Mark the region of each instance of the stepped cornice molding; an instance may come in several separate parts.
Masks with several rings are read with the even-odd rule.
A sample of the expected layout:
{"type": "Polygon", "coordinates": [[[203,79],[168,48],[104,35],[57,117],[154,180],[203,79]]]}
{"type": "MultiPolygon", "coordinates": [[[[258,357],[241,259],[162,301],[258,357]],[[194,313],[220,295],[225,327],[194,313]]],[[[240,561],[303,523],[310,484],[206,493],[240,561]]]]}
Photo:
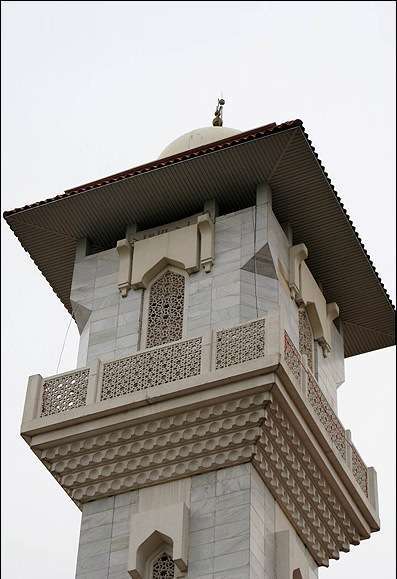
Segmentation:
{"type": "Polygon", "coordinates": [[[105,430],[93,423],[90,431],[73,433],[73,424],[64,429],[62,438],[53,431],[43,440],[42,435],[32,438],[30,442],[37,455],[72,499],[78,504],[139,488],[150,486],[246,462],[252,462],[279,505],[309,550],[318,565],[327,566],[331,558],[338,559],[340,551],[348,551],[351,544],[357,544],[374,530],[357,508],[342,480],[338,479],[331,463],[318,445],[308,443],[302,420],[297,420],[299,411],[276,375],[249,378],[248,382],[226,384],[186,397],[185,404],[178,407],[168,400],[151,405],[151,413],[145,416],[132,414],[129,423],[117,422],[115,414],[105,430]]]}
{"type": "MultiPolygon", "coordinates": [[[[153,437],[143,439],[116,446],[112,446],[102,450],[82,454],[54,462],[51,466],[51,472],[61,475],[76,471],[82,468],[94,467],[99,464],[103,465],[128,456],[148,456],[148,452],[160,452],[165,448],[170,451],[182,443],[207,437],[211,439],[217,435],[222,434],[226,435],[229,431],[257,424],[264,415],[263,408],[258,411],[244,413],[222,419],[163,433],[153,437]]],[[[191,451],[196,452],[195,448],[191,451]]]]}
{"type": "Polygon", "coordinates": [[[357,545],[360,541],[360,534],[351,522],[348,515],[339,503],[335,495],[306,449],[277,403],[273,402],[268,406],[262,432],[253,462],[265,482],[282,509],[291,522],[318,564],[327,566],[330,558],[339,559],[339,551],[349,552],[350,544],[357,545]]]}

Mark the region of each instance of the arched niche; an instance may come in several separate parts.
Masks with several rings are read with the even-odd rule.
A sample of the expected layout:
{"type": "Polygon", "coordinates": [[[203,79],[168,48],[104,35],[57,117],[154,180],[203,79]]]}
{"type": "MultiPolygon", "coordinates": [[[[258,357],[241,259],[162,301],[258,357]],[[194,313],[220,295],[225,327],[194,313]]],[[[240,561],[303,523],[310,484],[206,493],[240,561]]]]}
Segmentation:
{"type": "Polygon", "coordinates": [[[165,554],[173,559],[175,576],[180,577],[187,569],[188,540],[189,532],[189,510],[186,504],[182,502],[149,511],[135,514],[131,520],[128,568],[129,575],[134,579],[154,579],[150,575],[159,556],[165,554]]]}
{"type": "Polygon", "coordinates": [[[173,542],[170,537],[158,531],[154,531],[139,547],[137,553],[137,558],[138,568],[144,570],[144,579],[174,579],[175,571],[175,565],[173,559],[173,542]]]}

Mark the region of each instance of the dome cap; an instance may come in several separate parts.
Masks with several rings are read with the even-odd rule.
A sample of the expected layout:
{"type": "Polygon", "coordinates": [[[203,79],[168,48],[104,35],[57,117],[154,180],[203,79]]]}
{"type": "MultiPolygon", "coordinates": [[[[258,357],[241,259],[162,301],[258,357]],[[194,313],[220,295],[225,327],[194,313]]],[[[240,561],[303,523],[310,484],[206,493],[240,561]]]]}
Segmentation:
{"type": "Polygon", "coordinates": [[[202,146],[227,138],[234,136],[242,132],[236,129],[220,126],[209,126],[195,129],[182,135],[170,143],[160,154],[159,159],[160,159],[175,155],[194,148],[202,146]]]}

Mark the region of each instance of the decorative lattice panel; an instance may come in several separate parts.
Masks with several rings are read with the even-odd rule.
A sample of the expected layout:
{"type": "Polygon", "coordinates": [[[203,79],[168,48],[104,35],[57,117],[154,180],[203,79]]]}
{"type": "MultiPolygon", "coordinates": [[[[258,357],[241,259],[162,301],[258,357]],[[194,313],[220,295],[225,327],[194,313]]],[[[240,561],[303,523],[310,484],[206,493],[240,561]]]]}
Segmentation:
{"type": "Polygon", "coordinates": [[[264,356],[265,352],[265,319],[259,319],[243,325],[218,331],[216,335],[216,369],[219,369],[246,362],[264,356]]]}
{"type": "Polygon", "coordinates": [[[156,560],[153,565],[153,570],[152,579],[174,579],[175,568],[174,567],[174,563],[170,555],[163,553],[156,560]]]}
{"type": "Polygon", "coordinates": [[[307,397],[309,402],[333,443],[337,449],[341,457],[346,461],[346,446],[345,431],[343,427],[314,378],[308,373],[307,397]]]}
{"type": "Polygon", "coordinates": [[[86,401],[89,369],[75,372],[65,375],[46,380],[43,385],[43,392],[41,416],[47,416],[71,410],[85,405],[86,401]]]}
{"type": "Polygon", "coordinates": [[[305,310],[302,307],[299,311],[299,350],[302,355],[307,355],[308,365],[313,373],[313,335],[309,319],[305,310]]]}
{"type": "Polygon", "coordinates": [[[182,338],[183,326],[185,279],[183,275],[172,272],[167,270],[158,280],[154,282],[150,289],[148,312],[146,347],[152,347],[178,340],[182,338]]]}
{"type": "MultiPolygon", "coordinates": [[[[346,440],[344,427],[339,420],[313,376],[309,371],[305,371],[307,375],[307,399],[315,413],[319,421],[323,426],[342,459],[346,462],[346,445],[350,444],[352,451],[352,473],[355,479],[366,495],[368,496],[368,477],[367,468],[353,444],[346,440]]],[[[288,332],[284,332],[285,346],[284,357],[288,366],[299,384],[303,367],[301,361],[299,352],[297,351],[287,333],[288,332]]]]}
{"type": "Polygon", "coordinates": [[[292,342],[286,331],[284,333],[284,358],[288,367],[299,384],[300,384],[302,367],[301,358],[299,353],[292,342]]]}
{"type": "Polygon", "coordinates": [[[201,338],[196,338],[175,343],[151,350],[141,352],[134,355],[104,364],[101,400],[113,398],[167,383],[199,375],[201,367],[201,338]]]}
{"type": "Polygon", "coordinates": [[[367,496],[368,496],[368,491],[367,468],[365,464],[358,453],[354,445],[351,445],[352,453],[352,469],[353,475],[356,481],[367,496]]]}

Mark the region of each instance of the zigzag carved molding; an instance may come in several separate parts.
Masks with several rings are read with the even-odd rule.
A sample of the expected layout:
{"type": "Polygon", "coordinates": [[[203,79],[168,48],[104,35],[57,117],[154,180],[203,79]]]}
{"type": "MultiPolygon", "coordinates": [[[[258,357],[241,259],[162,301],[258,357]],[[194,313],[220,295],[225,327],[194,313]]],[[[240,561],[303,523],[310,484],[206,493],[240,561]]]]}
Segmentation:
{"type": "Polygon", "coordinates": [[[135,458],[115,462],[92,469],[84,470],[69,474],[59,479],[63,487],[71,488],[89,483],[129,474],[133,474],[138,471],[157,468],[161,466],[172,464],[176,461],[187,459],[195,456],[206,455],[210,453],[217,452],[247,443],[254,442],[260,435],[260,429],[258,427],[253,428],[202,440],[154,453],[145,454],[135,458]]]}
{"type": "Polygon", "coordinates": [[[78,488],[74,490],[70,493],[73,499],[81,501],[108,495],[125,492],[133,489],[169,481],[216,469],[243,463],[249,461],[254,453],[255,449],[254,445],[246,444],[231,450],[226,450],[223,452],[201,456],[193,460],[187,460],[130,475],[112,479],[95,484],[78,488]]]}
{"type": "Polygon", "coordinates": [[[83,502],[216,469],[252,461],[275,498],[319,565],[328,565],[329,558],[339,558],[339,551],[348,551],[350,544],[359,544],[360,535],[284,413],[268,391],[223,402],[215,402],[202,408],[186,411],[81,439],[68,443],[36,450],[43,462],[74,501],[83,502]]]}
{"type": "Polygon", "coordinates": [[[118,459],[140,455],[146,456],[150,453],[164,449],[170,449],[181,444],[207,437],[212,437],[219,434],[228,432],[237,428],[243,428],[252,425],[257,425],[264,416],[263,408],[255,411],[239,414],[232,418],[228,417],[186,428],[179,429],[156,436],[131,442],[101,450],[78,455],[59,461],[52,462],[50,471],[59,474],[65,474],[83,468],[110,463],[118,459]]]}
{"type": "Polygon", "coordinates": [[[349,539],[350,543],[357,546],[361,540],[357,531],[351,523],[348,516],[339,503],[332,490],[298,436],[278,404],[272,401],[267,414],[265,425],[267,430],[272,434],[273,429],[277,429],[275,433],[279,438],[283,434],[288,438],[295,451],[300,458],[304,468],[311,477],[318,489],[318,491],[326,500],[333,514],[339,521],[349,539]]]}
{"type": "Polygon", "coordinates": [[[311,457],[303,446],[299,438],[277,403],[273,402],[268,406],[262,433],[254,460],[255,465],[276,499],[319,565],[327,565],[330,558],[339,559],[339,551],[348,551],[351,543],[356,545],[359,541],[358,532],[350,522],[347,515],[338,503],[334,494],[311,457]]]}
{"type": "Polygon", "coordinates": [[[149,436],[168,432],[179,427],[195,425],[199,422],[209,421],[239,413],[248,409],[261,407],[269,397],[267,393],[256,394],[202,407],[197,409],[168,416],[106,433],[81,439],[74,442],[42,449],[40,453],[40,458],[47,461],[69,457],[92,450],[107,448],[133,440],[136,441],[149,436]]]}

